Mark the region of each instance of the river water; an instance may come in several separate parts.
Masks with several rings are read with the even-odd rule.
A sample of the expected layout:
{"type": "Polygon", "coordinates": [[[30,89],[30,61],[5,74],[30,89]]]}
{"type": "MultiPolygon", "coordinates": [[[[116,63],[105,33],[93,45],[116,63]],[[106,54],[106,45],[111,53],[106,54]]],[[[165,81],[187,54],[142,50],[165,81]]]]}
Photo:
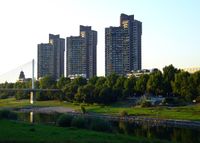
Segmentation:
{"type": "MultiPolygon", "coordinates": [[[[145,137],[149,139],[156,139],[167,140],[171,142],[180,143],[200,143],[200,128],[188,127],[181,127],[165,125],[153,125],[152,123],[146,122],[141,123],[137,123],[133,121],[129,122],[125,121],[109,121],[111,124],[115,132],[123,134],[131,135],[132,136],[136,136],[141,137],[139,136],[145,137]]],[[[28,113],[19,113],[19,120],[22,121],[35,123],[50,124],[56,124],[56,120],[57,120],[60,114],[58,113],[51,114],[39,113],[35,113],[32,112],[28,113]]]]}

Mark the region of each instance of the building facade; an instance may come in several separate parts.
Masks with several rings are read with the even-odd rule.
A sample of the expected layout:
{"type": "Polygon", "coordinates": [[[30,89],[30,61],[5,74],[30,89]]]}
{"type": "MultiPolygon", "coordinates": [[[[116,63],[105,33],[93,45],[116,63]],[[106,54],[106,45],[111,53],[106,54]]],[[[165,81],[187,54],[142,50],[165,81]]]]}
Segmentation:
{"type": "Polygon", "coordinates": [[[65,57],[64,59],[65,47],[65,40],[64,38],[60,38],[60,36],[58,35],[49,34],[49,43],[53,45],[54,49],[54,75],[55,79],[59,79],[62,76],[64,76],[64,61],[65,57]]]}
{"type": "Polygon", "coordinates": [[[90,78],[94,76],[96,76],[96,56],[97,36],[97,31],[92,30],[91,27],[92,26],[82,26],[81,24],[80,29],[80,34],[79,36],[75,36],[67,37],[67,41],[66,60],[66,73],[67,77],[73,78],[78,76],[82,76],[86,78],[90,78]]]}
{"type": "Polygon", "coordinates": [[[121,14],[120,21],[120,26],[118,27],[113,27],[105,28],[105,72],[106,76],[111,74],[114,73],[121,75],[125,75],[131,71],[134,70],[140,70],[141,68],[141,42],[142,28],[142,24],[141,22],[134,19],[134,15],[129,15],[121,14]]]}
{"type": "Polygon", "coordinates": [[[59,35],[57,35],[49,34],[49,43],[42,44],[38,44],[38,71],[37,73],[38,79],[45,76],[51,76],[55,79],[57,80],[58,79],[63,75],[64,77],[64,59],[65,43],[65,39],[60,38],[59,35]]]}

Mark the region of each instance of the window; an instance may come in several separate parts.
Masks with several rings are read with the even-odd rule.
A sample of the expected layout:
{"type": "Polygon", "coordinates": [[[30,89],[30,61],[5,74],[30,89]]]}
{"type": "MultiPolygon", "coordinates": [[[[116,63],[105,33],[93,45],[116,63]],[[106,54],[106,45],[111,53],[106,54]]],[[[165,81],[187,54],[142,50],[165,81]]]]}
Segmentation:
{"type": "Polygon", "coordinates": [[[123,28],[128,28],[128,20],[124,20],[126,21],[122,21],[122,24],[123,28]]]}
{"type": "Polygon", "coordinates": [[[81,31],[80,34],[81,37],[85,37],[85,31],[81,31]]]}

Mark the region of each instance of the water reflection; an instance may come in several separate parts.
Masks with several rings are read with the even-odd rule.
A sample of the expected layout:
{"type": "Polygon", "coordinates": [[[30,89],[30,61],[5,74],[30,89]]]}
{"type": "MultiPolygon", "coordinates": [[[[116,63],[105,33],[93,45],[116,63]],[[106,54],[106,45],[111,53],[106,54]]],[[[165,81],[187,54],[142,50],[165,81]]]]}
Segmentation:
{"type": "MultiPolygon", "coordinates": [[[[141,137],[139,136],[145,137],[149,139],[156,139],[167,140],[171,142],[180,143],[200,143],[200,129],[196,128],[176,127],[164,125],[162,126],[158,126],[154,125],[149,122],[139,123],[135,122],[115,121],[110,121],[111,124],[113,128],[114,132],[125,134],[133,136],[136,136],[141,137]]],[[[19,113],[20,115],[20,120],[23,121],[34,123],[53,124],[55,124],[60,114],[58,113],[49,114],[39,113],[35,113],[31,112],[29,113],[19,113]]]]}
{"type": "Polygon", "coordinates": [[[138,124],[137,124],[133,122],[132,123],[130,122],[119,121],[119,132],[122,133],[137,136],[142,136],[150,139],[154,139],[159,138],[157,139],[167,140],[172,142],[189,143],[200,143],[200,129],[189,128],[183,127],[162,126],[153,126],[148,123],[138,124]]]}
{"type": "Polygon", "coordinates": [[[34,120],[33,116],[33,112],[30,112],[30,123],[33,123],[34,122],[33,118],[34,120]]]}
{"type": "Polygon", "coordinates": [[[26,122],[34,123],[49,124],[55,124],[60,114],[58,113],[53,113],[49,114],[45,113],[35,113],[31,111],[31,112],[18,113],[18,118],[19,118],[18,120],[26,122]]]}

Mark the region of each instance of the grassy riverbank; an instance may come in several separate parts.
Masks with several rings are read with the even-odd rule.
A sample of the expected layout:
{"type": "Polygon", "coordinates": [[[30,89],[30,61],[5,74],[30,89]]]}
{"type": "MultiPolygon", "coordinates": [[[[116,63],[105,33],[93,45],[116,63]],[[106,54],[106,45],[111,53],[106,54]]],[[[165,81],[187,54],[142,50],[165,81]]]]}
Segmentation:
{"type": "Polygon", "coordinates": [[[5,99],[0,99],[0,108],[21,108],[30,106],[35,107],[50,107],[54,106],[54,107],[58,106],[61,107],[59,106],[64,107],[69,107],[75,109],[79,109],[80,106],[76,105],[71,104],[73,103],[69,103],[61,102],[56,100],[46,101],[35,101],[33,105],[31,105],[29,100],[17,100],[14,98],[9,98],[5,99]]]}
{"type": "MultiPolygon", "coordinates": [[[[200,104],[192,105],[188,106],[174,107],[151,107],[147,108],[135,107],[129,107],[124,105],[127,103],[118,103],[109,106],[93,105],[84,105],[87,112],[99,113],[106,114],[110,114],[119,115],[120,111],[125,111],[130,115],[144,116],[156,118],[173,119],[187,120],[191,120],[200,121],[200,104]]],[[[31,106],[40,107],[52,107],[58,106],[71,108],[75,110],[80,110],[80,105],[66,102],[54,101],[37,101],[31,106]]],[[[20,108],[30,106],[29,100],[20,100],[18,101],[13,98],[8,98],[10,99],[0,99],[0,108],[11,108],[9,107],[16,108],[20,108]]]]}
{"type": "Polygon", "coordinates": [[[135,107],[130,108],[126,107],[112,107],[114,106],[102,107],[91,108],[89,107],[88,109],[86,108],[89,112],[101,113],[112,114],[118,114],[123,111],[125,111],[130,115],[144,116],[149,117],[167,119],[172,119],[187,120],[200,121],[200,105],[189,105],[191,106],[173,107],[172,108],[166,107],[151,107],[147,108],[135,107]]]}
{"type": "Polygon", "coordinates": [[[98,132],[87,130],[72,128],[64,128],[52,126],[42,125],[35,125],[15,122],[13,121],[0,120],[0,143],[53,143],[149,143],[153,142],[160,143],[166,143],[166,141],[154,140],[148,141],[147,139],[139,137],[127,136],[129,135],[115,134],[98,132]]]}

